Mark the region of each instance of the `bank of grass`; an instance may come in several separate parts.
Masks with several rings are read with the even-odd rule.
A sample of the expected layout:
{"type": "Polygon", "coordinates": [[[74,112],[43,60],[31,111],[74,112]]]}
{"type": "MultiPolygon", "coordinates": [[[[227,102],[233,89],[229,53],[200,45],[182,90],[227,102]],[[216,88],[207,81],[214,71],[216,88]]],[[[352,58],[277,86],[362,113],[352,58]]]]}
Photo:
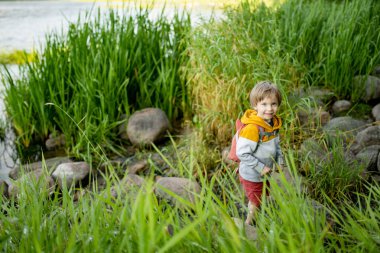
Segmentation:
{"type": "MultiPolygon", "coordinates": [[[[17,200],[7,200],[0,196],[1,216],[0,240],[1,250],[7,252],[92,252],[96,251],[123,252],[264,252],[375,252],[379,246],[378,235],[380,231],[378,224],[380,217],[380,193],[377,187],[369,187],[367,196],[360,196],[362,205],[353,205],[349,202],[337,205],[333,202],[328,205],[322,205],[308,198],[302,191],[298,176],[294,174],[295,183],[289,183],[281,173],[279,177],[282,187],[272,182],[272,202],[264,201],[261,210],[258,214],[256,228],[257,240],[250,239],[245,233],[244,228],[237,226],[232,218],[244,218],[244,212],[238,206],[245,206],[236,176],[232,170],[216,174],[209,179],[203,176],[199,167],[185,169],[189,178],[198,170],[198,180],[203,188],[193,204],[174,195],[177,205],[155,197],[154,190],[154,183],[148,178],[145,186],[115,199],[111,197],[110,188],[115,182],[109,176],[106,180],[106,187],[104,191],[96,192],[96,183],[86,189],[82,189],[82,194],[79,200],[74,199],[74,189],[57,190],[51,195],[43,186],[43,176],[39,182],[31,180],[21,185],[17,200]],[[217,184],[219,188],[218,194],[213,190],[217,184]],[[227,198],[223,198],[221,192],[227,193],[227,198]]],[[[291,171],[297,170],[293,163],[289,162],[291,171]]],[[[291,155],[288,160],[293,160],[291,155]]]]}
{"type": "MultiPolygon", "coordinates": [[[[380,2],[371,0],[359,1],[333,1],[319,0],[315,1],[289,0],[274,8],[263,5],[244,2],[237,8],[231,8],[227,13],[227,18],[221,22],[209,23],[195,31],[192,40],[190,54],[192,67],[190,71],[191,89],[194,100],[193,107],[196,115],[204,125],[205,132],[223,146],[227,144],[233,131],[234,120],[248,107],[248,94],[253,85],[260,80],[270,80],[278,84],[284,94],[291,94],[300,87],[318,86],[332,89],[339,98],[359,100],[361,87],[352,85],[352,76],[369,74],[380,61],[380,2]]],[[[285,127],[289,126],[293,117],[288,117],[293,104],[285,102],[280,111],[285,121],[285,127]]]]}
{"type": "Polygon", "coordinates": [[[6,108],[20,142],[27,148],[32,141],[36,142],[45,140],[50,133],[60,132],[65,135],[67,150],[77,156],[88,152],[87,141],[83,136],[105,148],[111,148],[118,145],[118,127],[130,114],[136,110],[148,107],[157,107],[162,109],[173,122],[190,114],[189,99],[182,67],[187,57],[184,52],[187,46],[187,35],[191,25],[188,13],[175,13],[170,21],[162,14],[152,20],[147,9],[137,8],[132,10],[110,10],[103,15],[98,9],[94,19],[89,14],[79,17],[77,22],[70,24],[67,34],[54,33],[47,35],[45,47],[34,61],[20,66],[22,75],[20,79],[14,79],[9,73],[5,73],[6,92],[5,97],[6,108]]]}

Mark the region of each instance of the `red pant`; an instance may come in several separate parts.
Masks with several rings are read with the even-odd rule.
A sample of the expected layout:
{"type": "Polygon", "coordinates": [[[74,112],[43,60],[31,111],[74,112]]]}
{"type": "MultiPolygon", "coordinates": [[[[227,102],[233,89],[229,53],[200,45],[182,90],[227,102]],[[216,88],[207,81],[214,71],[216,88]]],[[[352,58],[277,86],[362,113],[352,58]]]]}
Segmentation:
{"type": "MultiPolygon", "coordinates": [[[[262,193],[263,195],[264,182],[253,182],[243,179],[240,175],[239,177],[240,181],[242,185],[246,195],[250,202],[257,207],[259,207],[261,203],[262,193]]],[[[265,190],[266,192],[266,196],[269,196],[269,189],[270,185],[269,181],[266,181],[265,184],[266,189],[265,190]]]]}

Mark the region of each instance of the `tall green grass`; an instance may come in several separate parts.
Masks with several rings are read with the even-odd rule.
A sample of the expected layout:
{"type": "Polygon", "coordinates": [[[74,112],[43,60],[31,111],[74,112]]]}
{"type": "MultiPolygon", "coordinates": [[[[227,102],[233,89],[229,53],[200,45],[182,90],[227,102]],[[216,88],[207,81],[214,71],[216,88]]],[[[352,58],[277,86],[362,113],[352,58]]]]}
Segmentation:
{"type": "Polygon", "coordinates": [[[136,110],[147,107],[159,107],[166,112],[170,120],[174,121],[189,114],[189,99],[182,68],[187,56],[183,53],[187,46],[187,35],[191,25],[188,13],[176,12],[170,21],[166,17],[163,12],[154,19],[150,17],[148,9],[141,9],[117,11],[111,9],[103,13],[97,9],[93,18],[90,12],[78,18],[77,23],[71,23],[66,34],[56,32],[47,35],[46,44],[35,60],[20,67],[22,71],[21,80],[14,80],[10,75],[6,75],[6,108],[19,137],[25,147],[28,147],[31,141],[43,140],[51,133],[57,131],[65,133],[67,149],[76,153],[87,153],[86,141],[78,131],[78,125],[90,140],[105,148],[118,144],[118,126],[123,120],[123,115],[129,115],[136,110]]]}
{"type": "MultiPolygon", "coordinates": [[[[270,8],[256,1],[256,4],[244,0],[239,7],[228,9],[226,18],[220,22],[210,23],[196,30],[190,47],[192,67],[190,71],[191,89],[194,99],[193,107],[200,121],[204,122],[204,131],[212,138],[216,138],[218,143],[225,145],[231,139],[233,122],[248,106],[248,92],[258,80],[270,80],[278,84],[286,96],[301,87],[320,86],[332,89],[339,98],[358,100],[361,94],[351,80],[356,75],[365,75],[371,72],[374,65],[380,63],[380,2],[371,0],[337,1],[318,0],[316,1],[290,0],[270,8]]],[[[284,104],[279,115],[288,115],[292,104],[284,104]]]]}
{"type": "Polygon", "coordinates": [[[278,38],[284,54],[289,54],[297,64],[302,66],[302,70],[308,77],[308,82],[313,85],[323,85],[334,90],[339,97],[345,97],[355,100],[360,99],[361,87],[353,87],[352,82],[353,76],[360,74],[365,75],[371,73],[375,64],[379,63],[380,59],[379,34],[380,14],[380,5],[378,1],[320,1],[289,1],[280,7],[277,12],[276,21],[278,28],[278,38]]]}
{"type": "Polygon", "coordinates": [[[131,192],[124,197],[113,198],[109,193],[111,185],[118,182],[110,177],[106,179],[106,189],[98,193],[95,180],[87,189],[64,188],[51,194],[41,185],[45,181],[26,180],[20,185],[18,198],[9,200],[0,196],[1,216],[0,240],[1,250],[7,252],[92,252],[96,251],[125,252],[283,252],[375,252],[379,244],[378,238],[379,230],[378,226],[380,197],[378,186],[371,187],[367,196],[361,196],[361,204],[343,203],[338,206],[331,202],[327,205],[322,205],[310,199],[303,193],[294,157],[289,154],[288,161],[294,182],[287,181],[282,173],[277,176],[281,187],[271,178],[271,201],[264,201],[258,214],[256,224],[257,240],[250,239],[245,232],[245,228],[235,224],[232,217],[244,219],[244,213],[239,206],[245,209],[241,190],[234,172],[230,170],[214,175],[208,179],[200,173],[202,169],[198,166],[192,168],[186,167],[184,176],[195,179],[191,176],[198,172],[197,180],[203,188],[193,204],[175,195],[178,205],[174,205],[155,196],[152,177],[148,177],[145,186],[131,192]],[[84,193],[79,200],[74,200],[74,190],[80,190],[84,193]],[[225,199],[223,192],[228,193],[225,199]]]}

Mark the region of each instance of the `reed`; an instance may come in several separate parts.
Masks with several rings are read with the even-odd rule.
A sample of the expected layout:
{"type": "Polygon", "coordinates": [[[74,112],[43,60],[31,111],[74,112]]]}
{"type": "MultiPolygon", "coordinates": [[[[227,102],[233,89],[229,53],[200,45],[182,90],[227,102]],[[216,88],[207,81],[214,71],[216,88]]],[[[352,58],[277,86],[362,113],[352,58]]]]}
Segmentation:
{"type": "Polygon", "coordinates": [[[76,154],[85,153],[87,149],[83,135],[78,134],[77,125],[82,129],[90,140],[105,147],[117,142],[118,127],[122,122],[122,115],[129,115],[136,110],[148,107],[159,107],[166,112],[170,120],[174,121],[189,114],[189,102],[187,88],[180,69],[188,57],[183,53],[187,46],[186,37],[191,25],[188,13],[175,13],[173,19],[169,20],[162,13],[154,19],[150,18],[148,10],[135,8],[121,11],[110,10],[103,13],[99,10],[92,10],[97,14],[92,19],[90,13],[78,18],[77,22],[70,24],[66,34],[57,32],[47,35],[46,44],[36,60],[20,67],[23,74],[21,80],[15,80],[9,75],[7,76],[6,105],[8,113],[24,146],[27,147],[31,141],[43,140],[51,133],[58,131],[64,133],[68,150],[76,154]]]}
{"type": "MultiPolygon", "coordinates": [[[[248,92],[257,81],[270,80],[278,84],[285,94],[292,94],[295,89],[313,86],[322,86],[332,89],[338,97],[357,101],[361,94],[353,84],[352,79],[357,74],[365,75],[370,73],[374,65],[380,62],[379,32],[380,22],[380,4],[376,1],[328,1],[324,0],[312,1],[289,0],[271,7],[261,4],[244,1],[239,7],[228,9],[226,18],[220,22],[207,24],[196,30],[191,43],[191,68],[189,72],[191,83],[191,91],[194,98],[193,108],[198,117],[204,124],[205,135],[217,140],[220,145],[226,145],[232,135],[234,121],[248,106],[248,92]]],[[[280,115],[289,115],[293,104],[285,104],[280,111],[280,115]]]]}
{"type": "MultiPolygon", "coordinates": [[[[232,217],[244,219],[245,206],[244,198],[235,173],[227,168],[223,173],[217,173],[209,178],[201,173],[202,167],[186,167],[184,176],[199,182],[202,189],[193,204],[172,193],[178,205],[155,197],[153,177],[147,177],[145,186],[134,190],[123,197],[120,193],[117,198],[110,197],[110,187],[119,182],[113,176],[106,177],[106,189],[98,192],[95,177],[87,188],[64,188],[51,194],[42,186],[44,182],[42,176],[38,182],[32,178],[19,182],[19,192],[17,200],[4,198],[0,194],[1,218],[0,229],[1,250],[8,252],[30,252],[51,251],[58,252],[77,251],[86,252],[101,251],[124,252],[197,252],[201,251],[232,252],[276,252],[280,251],[293,252],[328,252],[338,250],[342,252],[374,252],[378,246],[379,187],[375,185],[368,189],[368,195],[360,195],[360,201],[353,205],[351,201],[343,202],[338,205],[330,199],[325,206],[312,200],[303,193],[301,181],[296,171],[298,170],[294,155],[290,153],[287,158],[292,181],[287,180],[282,172],[271,180],[271,200],[264,200],[256,222],[257,240],[248,239],[243,226],[236,225],[232,217]],[[75,190],[83,193],[78,201],[73,198],[75,190]]],[[[108,167],[111,172],[118,168],[108,167]]]]}

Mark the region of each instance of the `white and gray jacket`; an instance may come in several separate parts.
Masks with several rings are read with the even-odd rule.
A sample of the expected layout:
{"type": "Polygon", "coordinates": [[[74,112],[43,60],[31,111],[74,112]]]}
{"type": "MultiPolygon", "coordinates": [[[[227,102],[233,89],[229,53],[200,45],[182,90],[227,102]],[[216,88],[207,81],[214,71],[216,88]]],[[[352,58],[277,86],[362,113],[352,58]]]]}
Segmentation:
{"type": "Polygon", "coordinates": [[[281,120],[276,117],[273,120],[273,126],[270,125],[256,115],[251,115],[247,118],[245,114],[241,120],[246,126],[240,130],[237,142],[236,154],[240,160],[239,169],[239,174],[243,179],[254,182],[262,182],[264,178],[261,173],[265,165],[270,168],[274,167],[275,163],[282,165],[283,161],[280,145],[280,139],[278,133],[278,131],[281,125],[281,120]],[[261,130],[263,137],[259,135],[261,130]]]}

